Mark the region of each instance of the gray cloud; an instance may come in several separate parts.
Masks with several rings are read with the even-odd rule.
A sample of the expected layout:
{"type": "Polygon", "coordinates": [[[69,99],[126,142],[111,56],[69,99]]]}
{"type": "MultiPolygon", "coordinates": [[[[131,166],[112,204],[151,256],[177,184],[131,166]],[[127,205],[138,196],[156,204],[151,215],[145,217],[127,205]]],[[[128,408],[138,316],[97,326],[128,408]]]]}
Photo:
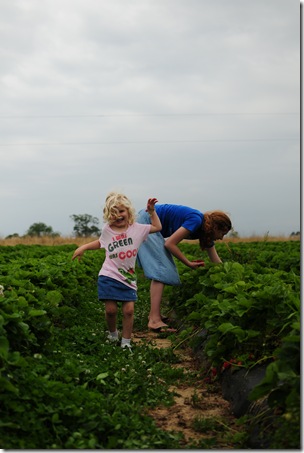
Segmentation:
{"type": "Polygon", "coordinates": [[[89,213],[100,218],[105,194],[113,188],[125,191],[139,210],[150,196],[157,196],[159,201],[186,204],[204,211],[217,208],[230,212],[235,229],[243,235],[258,234],[288,234],[300,228],[300,154],[299,105],[300,35],[298,2],[287,0],[186,0],[89,0],[9,0],[0,0],[0,58],[0,144],[1,166],[0,193],[1,210],[0,237],[16,232],[23,234],[33,222],[42,221],[64,234],[71,234],[73,226],[68,216],[75,213],[89,213]]]}

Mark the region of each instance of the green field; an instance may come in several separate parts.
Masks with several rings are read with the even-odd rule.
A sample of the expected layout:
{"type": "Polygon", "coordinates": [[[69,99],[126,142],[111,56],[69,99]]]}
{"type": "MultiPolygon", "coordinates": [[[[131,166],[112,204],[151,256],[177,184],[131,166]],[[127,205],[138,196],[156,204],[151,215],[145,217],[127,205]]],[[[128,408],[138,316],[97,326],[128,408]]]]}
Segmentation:
{"type": "MultiPolygon", "coordinates": [[[[224,369],[237,370],[240,366],[249,370],[264,363],[268,365],[265,380],[252,392],[252,399],[267,398],[270,408],[277,415],[268,429],[271,434],[271,448],[300,448],[300,241],[260,242],[218,243],[217,249],[224,263],[216,266],[206,260],[205,267],[192,271],[178,263],[182,286],[165,290],[164,313],[174,313],[179,330],[173,341],[173,347],[161,350],[153,348],[147,343],[135,347],[131,358],[120,348],[116,348],[107,342],[103,308],[97,300],[96,278],[104,257],[103,251],[88,251],[80,263],[70,261],[76,245],[47,246],[33,245],[0,246],[0,283],[3,287],[3,293],[0,297],[0,358],[1,362],[0,393],[0,447],[6,449],[137,449],[182,448],[180,435],[159,429],[145,410],[161,404],[172,404],[171,384],[182,377],[170,366],[177,361],[174,349],[189,345],[195,350],[204,349],[205,361],[200,374],[213,382],[220,381],[224,369]]],[[[136,308],[134,331],[145,331],[149,307],[149,283],[140,273],[138,297],[136,308]]],[[[199,256],[199,247],[186,243],[180,245],[188,256],[196,260],[199,256]]],[[[244,420],[244,425],[253,428],[255,420],[244,420]]],[[[246,448],[246,444],[235,443],[231,448],[246,448]]],[[[192,445],[187,448],[207,448],[203,442],[199,445],[192,445]]]]}

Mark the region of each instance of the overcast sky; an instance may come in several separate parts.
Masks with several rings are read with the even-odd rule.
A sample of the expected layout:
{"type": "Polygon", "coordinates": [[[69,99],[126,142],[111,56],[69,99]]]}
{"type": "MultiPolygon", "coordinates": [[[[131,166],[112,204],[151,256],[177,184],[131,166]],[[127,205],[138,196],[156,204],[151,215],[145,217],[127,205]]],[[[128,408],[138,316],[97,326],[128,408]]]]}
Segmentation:
{"type": "Polygon", "coordinates": [[[0,238],[15,233],[23,235],[33,223],[42,222],[65,236],[72,234],[74,225],[70,215],[88,214],[99,218],[102,227],[102,210],[106,194],[112,190],[122,191],[131,198],[137,210],[145,206],[148,197],[157,197],[160,203],[184,204],[203,211],[221,209],[231,216],[234,229],[242,236],[261,235],[288,235],[300,229],[300,2],[295,0],[0,0],[0,143],[1,165],[0,190],[0,238]]]}

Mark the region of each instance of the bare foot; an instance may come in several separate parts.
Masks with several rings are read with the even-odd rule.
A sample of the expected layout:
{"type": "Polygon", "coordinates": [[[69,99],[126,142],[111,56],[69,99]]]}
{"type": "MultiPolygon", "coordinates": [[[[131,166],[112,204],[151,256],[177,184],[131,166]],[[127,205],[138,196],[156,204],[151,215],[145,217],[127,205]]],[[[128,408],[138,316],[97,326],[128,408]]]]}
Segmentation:
{"type": "Polygon", "coordinates": [[[157,329],[164,328],[168,328],[168,325],[161,321],[155,321],[149,320],[148,324],[148,328],[151,329],[157,329]]]}

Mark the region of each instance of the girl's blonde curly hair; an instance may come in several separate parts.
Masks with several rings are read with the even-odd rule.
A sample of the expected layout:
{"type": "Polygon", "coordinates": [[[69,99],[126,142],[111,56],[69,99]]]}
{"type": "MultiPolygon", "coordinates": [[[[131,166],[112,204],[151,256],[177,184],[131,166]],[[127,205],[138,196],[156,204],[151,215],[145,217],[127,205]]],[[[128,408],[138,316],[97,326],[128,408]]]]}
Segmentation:
{"type": "Polygon", "coordinates": [[[130,225],[134,223],[136,218],[136,213],[134,208],[131,202],[127,196],[121,193],[115,192],[110,192],[107,196],[105,201],[105,205],[103,209],[103,220],[108,223],[113,222],[113,218],[119,218],[119,211],[118,209],[121,205],[127,209],[129,217],[129,223],[130,225]]]}
{"type": "Polygon", "coordinates": [[[214,240],[214,230],[216,229],[226,233],[227,234],[232,228],[232,224],[230,219],[227,214],[222,211],[216,210],[214,211],[209,211],[204,213],[204,221],[202,225],[202,229],[199,236],[199,240],[201,249],[207,248],[211,246],[214,240]]]}

